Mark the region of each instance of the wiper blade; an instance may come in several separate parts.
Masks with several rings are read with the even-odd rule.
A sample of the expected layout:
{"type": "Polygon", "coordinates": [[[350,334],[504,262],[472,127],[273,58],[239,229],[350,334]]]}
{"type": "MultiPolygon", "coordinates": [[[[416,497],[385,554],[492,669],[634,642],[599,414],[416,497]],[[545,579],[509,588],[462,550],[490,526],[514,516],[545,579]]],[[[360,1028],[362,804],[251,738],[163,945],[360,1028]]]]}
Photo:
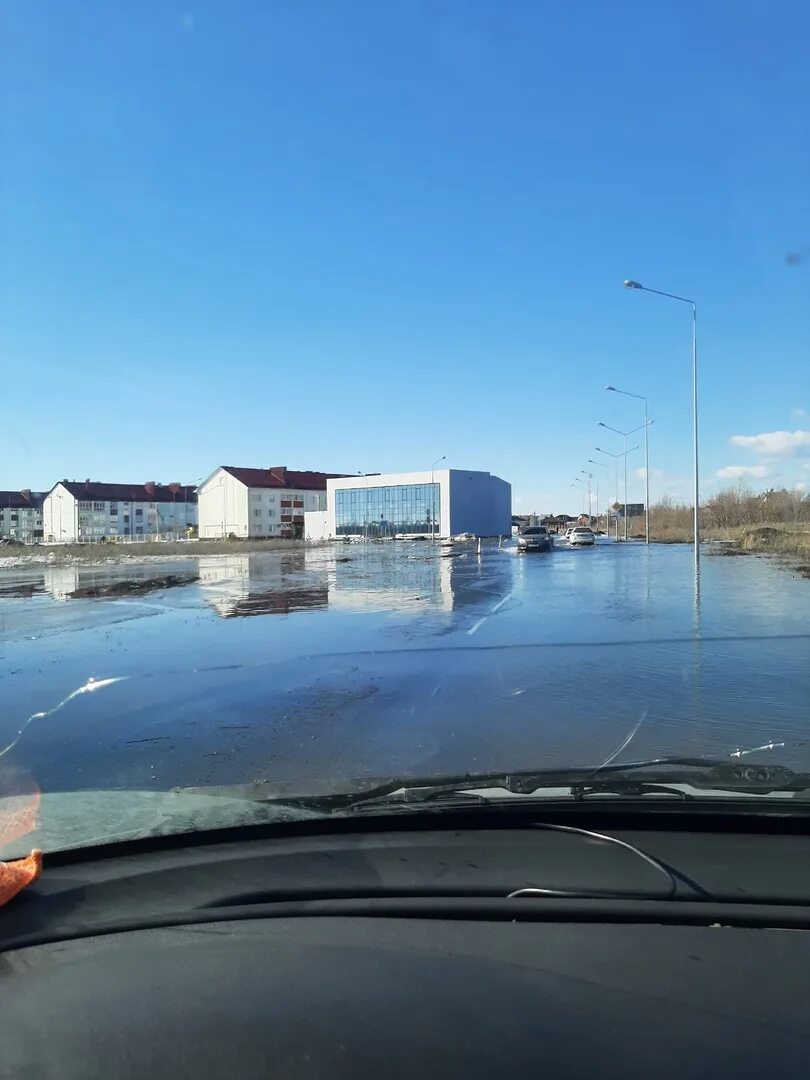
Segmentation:
{"type": "Polygon", "coordinates": [[[482,791],[500,789],[511,794],[531,796],[536,792],[556,788],[566,788],[568,798],[581,799],[589,795],[608,794],[639,796],[656,794],[695,798],[692,794],[671,785],[686,784],[695,789],[729,791],[751,796],[810,789],[810,774],[798,773],[781,765],[684,756],[671,756],[598,767],[459,774],[455,776],[416,778],[394,778],[358,791],[290,801],[309,808],[330,812],[407,808],[412,806],[481,804],[491,801],[482,791]]]}

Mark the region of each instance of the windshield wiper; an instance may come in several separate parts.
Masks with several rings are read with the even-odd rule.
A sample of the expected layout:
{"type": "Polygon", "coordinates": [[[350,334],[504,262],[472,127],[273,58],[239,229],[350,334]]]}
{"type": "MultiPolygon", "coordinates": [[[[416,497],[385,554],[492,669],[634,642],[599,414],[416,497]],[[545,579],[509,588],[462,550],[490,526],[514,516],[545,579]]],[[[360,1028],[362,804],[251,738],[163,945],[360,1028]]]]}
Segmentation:
{"type": "Polygon", "coordinates": [[[749,762],[744,764],[720,759],[672,756],[599,767],[512,771],[423,778],[394,778],[358,791],[319,797],[283,800],[326,812],[407,809],[412,807],[480,805],[497,801],[497,790],[526,796],[556,788],[566,789],[559,796],[575,800],[602,794],[629,797],[655,795],[676,796],[687,801],[700,796],[673,785],[687,785],[695,789],[728,791],[747,796],[763,796],[778,792],[810,790],[810,774],[796,772],[784,766],[749,762]]]}

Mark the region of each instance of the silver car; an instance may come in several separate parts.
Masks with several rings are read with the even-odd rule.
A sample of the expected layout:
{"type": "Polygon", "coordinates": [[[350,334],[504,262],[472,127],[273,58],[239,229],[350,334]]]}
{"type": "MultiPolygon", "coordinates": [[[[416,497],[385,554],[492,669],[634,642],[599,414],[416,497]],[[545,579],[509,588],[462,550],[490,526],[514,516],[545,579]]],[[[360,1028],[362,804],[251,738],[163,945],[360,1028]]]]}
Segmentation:
{"type": "Polygon", "coordinates": [[[592,530],[587,527],[575,527],[570,533],[568,539],[569,546],[593,546],[595,542],[595,536],[592,530]]]}

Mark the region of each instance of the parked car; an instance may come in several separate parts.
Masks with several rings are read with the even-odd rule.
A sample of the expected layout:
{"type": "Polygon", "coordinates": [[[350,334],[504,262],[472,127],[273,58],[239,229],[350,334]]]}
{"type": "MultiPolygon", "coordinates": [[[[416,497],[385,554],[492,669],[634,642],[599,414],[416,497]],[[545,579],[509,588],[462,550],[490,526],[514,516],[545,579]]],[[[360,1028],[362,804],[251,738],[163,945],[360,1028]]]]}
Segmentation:
{"type": "Polygon", "coordinates": [[[595,542],[595,537],[593,531],[587,527],[576,527],[569,532],[568,541],[571,546],[592,546],[595,542]]]}
{"type": "Polygon", "coordinates": [[[517,543],[519,552],[524,552],[532,550],[537,551],[551,551],[553,547],[553,538],[548,528],[544,526],[526,526],[518,536],[517,543]]]}

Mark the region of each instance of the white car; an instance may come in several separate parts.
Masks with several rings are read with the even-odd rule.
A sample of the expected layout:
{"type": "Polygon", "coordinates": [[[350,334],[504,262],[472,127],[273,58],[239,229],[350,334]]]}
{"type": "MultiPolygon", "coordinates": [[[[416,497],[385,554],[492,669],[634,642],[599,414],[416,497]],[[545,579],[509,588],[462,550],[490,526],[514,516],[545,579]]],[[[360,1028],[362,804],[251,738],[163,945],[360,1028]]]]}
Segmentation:
{"type": "Polygon", "coordinates": [[[576,527],[570,531],[568,538],[568,543],[572,546],[593,546],[595,542],[595,536],[592,530],[587,527],[576,527]]]}

